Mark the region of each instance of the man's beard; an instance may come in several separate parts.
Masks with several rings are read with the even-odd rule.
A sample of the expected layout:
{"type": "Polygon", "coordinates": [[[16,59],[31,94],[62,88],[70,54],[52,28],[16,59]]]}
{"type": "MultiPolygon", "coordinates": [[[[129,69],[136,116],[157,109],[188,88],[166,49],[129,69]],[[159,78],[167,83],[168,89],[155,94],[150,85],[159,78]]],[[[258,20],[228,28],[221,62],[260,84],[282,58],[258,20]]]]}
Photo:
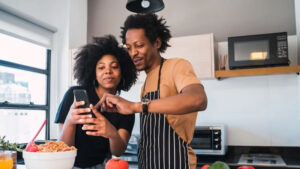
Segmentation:
{"type": "Polygon", "coordinates": [[[148,69],[149,71],[150,66],[148,65],[149,66],[145,65],[145,67],[138,71],[145,71],[145,73],[148,69]]]}

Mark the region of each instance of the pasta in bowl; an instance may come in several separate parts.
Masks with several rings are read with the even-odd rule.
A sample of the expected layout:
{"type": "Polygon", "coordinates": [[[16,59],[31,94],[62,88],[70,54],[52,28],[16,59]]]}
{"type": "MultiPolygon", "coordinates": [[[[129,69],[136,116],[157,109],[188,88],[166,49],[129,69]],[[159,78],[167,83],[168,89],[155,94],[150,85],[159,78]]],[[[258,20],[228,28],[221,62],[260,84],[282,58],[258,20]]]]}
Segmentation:
{"type": "Polygon", "coordinates": [[[59,142],[49,141],[51,142],[47,142],[44,144],[38,145],[38,150],[37,152],[33,152],[23,151],[23,156],[25,164],[27,169],[70,169],[73,167],[77,153],[77,150],[74,146],[70,147],[63,142],[59,142]]]}

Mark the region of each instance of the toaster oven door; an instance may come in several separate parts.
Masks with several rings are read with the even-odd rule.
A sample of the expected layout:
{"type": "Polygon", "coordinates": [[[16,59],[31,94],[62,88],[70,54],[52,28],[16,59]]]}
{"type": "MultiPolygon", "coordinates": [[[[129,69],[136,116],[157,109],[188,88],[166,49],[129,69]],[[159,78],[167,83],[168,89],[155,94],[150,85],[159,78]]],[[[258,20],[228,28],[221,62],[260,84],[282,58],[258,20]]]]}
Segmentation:
{"type": "Polygon", "coordinates": [[[218,126],[203,126],[199,127],[200,126],[196,127],[194,132],[194,136],[190,144],[196,154],[201,155],[224,155],[226,151],[225,134],[224,130],[225,131],[224,127],[218,126]]]}
{"type": "Polygon", "coordinates": [[[207,129],[201,130],[197,129],[199,130],[195,130],[193,139],[192,140],[190,144],[190,146],[194,149],[198,149],[209,150],[213,148],[212,145],[213,147],[212,140],[213,136],[212,135],[212,130],[207,129]]]}

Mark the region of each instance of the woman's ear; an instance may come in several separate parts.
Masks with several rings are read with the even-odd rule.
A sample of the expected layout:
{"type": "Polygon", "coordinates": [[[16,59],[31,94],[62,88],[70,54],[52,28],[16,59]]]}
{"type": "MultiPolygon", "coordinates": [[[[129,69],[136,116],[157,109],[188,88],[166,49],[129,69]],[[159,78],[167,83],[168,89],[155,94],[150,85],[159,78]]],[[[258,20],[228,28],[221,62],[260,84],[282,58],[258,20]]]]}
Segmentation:
{"type": "Polygon", "coordinates": [[[160,38],[158,37],[155,41],[155,45],[154,43],[155,47],[155,48],[160,49],[162,42],[160,38]]]}

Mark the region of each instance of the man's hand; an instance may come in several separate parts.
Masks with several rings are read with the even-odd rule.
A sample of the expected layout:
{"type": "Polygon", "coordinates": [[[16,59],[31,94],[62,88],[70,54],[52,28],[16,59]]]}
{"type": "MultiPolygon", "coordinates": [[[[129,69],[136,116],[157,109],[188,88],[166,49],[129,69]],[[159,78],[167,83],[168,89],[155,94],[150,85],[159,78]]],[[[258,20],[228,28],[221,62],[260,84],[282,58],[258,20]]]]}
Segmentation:
{"type": "Polygon", "coordinates": [[[137,113],[137,112],[141,112],[141,104],[138,102],[131,102],[120,97],[115,95],[105,93],[101,99],[95,106],[96,110],[97,109],[100,107],[101,107],[101,111],[113,112],[117,112],[121,114],[125,114],[125,115],[137,113]]]}

